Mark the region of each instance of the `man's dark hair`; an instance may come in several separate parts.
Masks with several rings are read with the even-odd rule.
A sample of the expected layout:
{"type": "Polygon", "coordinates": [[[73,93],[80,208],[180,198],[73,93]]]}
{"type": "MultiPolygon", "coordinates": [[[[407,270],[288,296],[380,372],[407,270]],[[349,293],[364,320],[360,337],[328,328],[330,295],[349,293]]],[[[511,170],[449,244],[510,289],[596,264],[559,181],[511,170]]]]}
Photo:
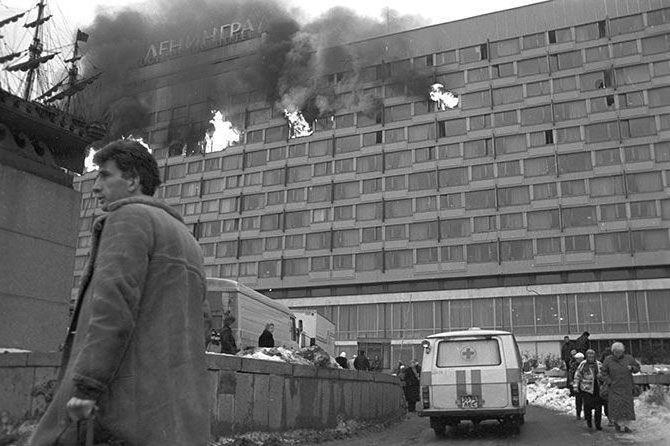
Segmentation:
{"type": "Polygon", "coordinates": [[[591,334],[587,331],[584,331],[582,336],[589,337],[590,335],[591,334]]]}
{"type": "Polygon", "coordinates": [[[155,159],[144,146],[138,142],[131,139],[125,140],[118,140],[108,144],[96,152],[93,158],[93,162],[99,166],[110,160],[114,160],[117,166],[121,171],[124,178],[135,177],[139,177],[142,194],[153,196],[156,190],[161,183],[159,169],[155,159]]]}

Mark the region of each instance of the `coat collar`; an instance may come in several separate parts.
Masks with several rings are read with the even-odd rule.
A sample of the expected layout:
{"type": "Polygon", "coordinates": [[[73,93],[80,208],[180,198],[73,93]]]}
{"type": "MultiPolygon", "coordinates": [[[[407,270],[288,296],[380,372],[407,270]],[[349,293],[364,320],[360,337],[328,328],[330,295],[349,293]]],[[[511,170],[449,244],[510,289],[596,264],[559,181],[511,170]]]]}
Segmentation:
{"type": "Polygon", "coordinates": [[[183,223],[183,220],[180,214],[170,206],[164,202],[153,197],[145,195],[141,195],[120,199],[104,205],[101,209],[105,212],[112,212],[127,204],[142,204],[159,208],[164,210],[176,219],[183,223]]]}

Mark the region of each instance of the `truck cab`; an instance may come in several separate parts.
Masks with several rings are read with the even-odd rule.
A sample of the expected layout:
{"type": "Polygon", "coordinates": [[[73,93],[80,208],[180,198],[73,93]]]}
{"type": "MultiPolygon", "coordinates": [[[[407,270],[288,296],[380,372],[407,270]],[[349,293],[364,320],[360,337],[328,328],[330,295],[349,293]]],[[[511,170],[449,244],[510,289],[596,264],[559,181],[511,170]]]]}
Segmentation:
{"type": "Polygon", "coordinates": [[[467,330],[442,333],[432,335],[422,342],[424,350],[420,380],[421,392],[421,400],[419,406],[419,416],[429,417],[431,426],[439,437],[443,435],[447,425],[455,426],[463,420],[470,420],[475,424],[487,419],[495,419],[517,431],[523,423],[526,409],[526,386],[522,371],[522,361],[515,338],[510,332],[472,328],[467,330]]]}

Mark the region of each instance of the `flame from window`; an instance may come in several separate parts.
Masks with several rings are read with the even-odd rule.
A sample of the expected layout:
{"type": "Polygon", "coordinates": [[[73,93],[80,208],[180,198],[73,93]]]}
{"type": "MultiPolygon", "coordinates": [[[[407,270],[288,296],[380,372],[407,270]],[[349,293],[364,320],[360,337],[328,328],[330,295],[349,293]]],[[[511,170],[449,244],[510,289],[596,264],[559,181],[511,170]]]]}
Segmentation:
{"type": "Polygon", "coordinates": [[[209,130],[205,133],[204,144],[205,153],[209,153],[221,151],[239,142],[241,137],[241,132],[233,126],[231,122],[224,119],[223,113],[220,111],[215,111],[213,117],[209,122],[213,125],[213,130],[209,130]]]}
{"type": "Polygon", "coordinates": [[[310,136],[314,133],[314,129],[310,127],[309,123],[305,119],[301,112],[298,110],[291,112],[285,109],[284,112],[286,118],[287,118],[289,126],[289,138],[293,139],[294,138],[310,136]]]}
{"type": "Polygon", "coordinates": [[[429,94],[429,98],[437,104],[439,110],[444,110],[456,108],[459,104],[460,100],[458,96],[445,88],[443,84],[437,83],[431,85],[431,87],[429,94]]]}

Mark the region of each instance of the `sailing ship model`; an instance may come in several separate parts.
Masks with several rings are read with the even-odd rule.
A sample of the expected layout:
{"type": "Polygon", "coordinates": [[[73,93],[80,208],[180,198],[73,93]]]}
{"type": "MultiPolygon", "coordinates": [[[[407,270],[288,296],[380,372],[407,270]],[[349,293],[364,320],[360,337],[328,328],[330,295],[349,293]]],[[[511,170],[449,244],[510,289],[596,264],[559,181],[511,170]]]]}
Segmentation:
{"type": "Polygon", "coordinates": [[[54,16],[45,14],[46,0],[40,0],[34,8],[5,18],[0,18],[0,39],[4,39],[4,30],[24,20],[23,28],[33,31],[33,36],[29,49],[22,51],[12,51],[6,54],[0,53],[0,63],[2,70],[14,76],[15,81],[0,83],[0,126],[7,126],[13,136],[15,146],[22,146],[21,142],[30,142],[33,150],[25,151],[24,155],[34,158],[36,154],[49,164],[53,164],[71,172],[82,173],[87,146],[92,142],[101,139],[105,134],[105,125],[88,123],[74,108],[73,98],[96,81],[102,74],[98,73],[80,79],[78,63],[81,59],[79,44],[87,42],[89,35],[77,29],[71,57],[61,61],[69,65],[60,71],[63,78],[49,87],[43,87],[43,91],[36,93],[36,79],[44,78],[45,67],[61,53],[45,49],[43,41],[44,27],[54,16]],[[38,10],[36,18],[31,21],[29,15],[34,9],[38,10]]]}

